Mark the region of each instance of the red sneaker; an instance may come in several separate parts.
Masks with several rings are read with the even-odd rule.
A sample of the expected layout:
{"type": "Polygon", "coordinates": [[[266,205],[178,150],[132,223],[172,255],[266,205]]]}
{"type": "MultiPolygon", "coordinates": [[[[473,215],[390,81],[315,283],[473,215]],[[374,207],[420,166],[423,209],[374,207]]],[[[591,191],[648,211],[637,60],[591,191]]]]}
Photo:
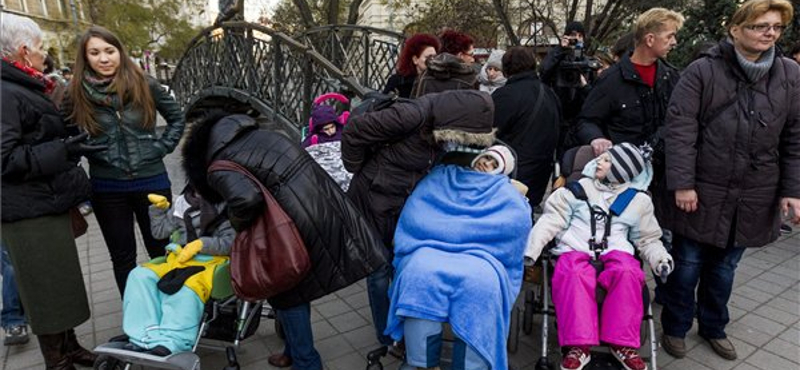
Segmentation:
{"type": "Polygon", "coordinates": [[[568,352],[562,359],[560,370],[581,370],[590,362],[591,358],[590,352],[588,347],[570,347],[568,352]]]}
{"type": "Polygon", "coordinates": [[[611,346],[611,352],[614,356],[623,366],[627,370],[647,370],[648,367],[639,354],[638,349],[627,347],[611,346]]]}

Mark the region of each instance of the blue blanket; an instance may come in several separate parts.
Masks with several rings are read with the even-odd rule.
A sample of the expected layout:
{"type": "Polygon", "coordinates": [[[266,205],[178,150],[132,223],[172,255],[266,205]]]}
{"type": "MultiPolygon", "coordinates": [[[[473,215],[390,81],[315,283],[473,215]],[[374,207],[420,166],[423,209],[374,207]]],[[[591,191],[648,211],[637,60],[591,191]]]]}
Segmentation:
{"type": "Polygon", "coordinates": [[[395,235],[395,279],[390,289],[391,304],[386,333],[398,341],[403,335],[403,317],[410,317],[450,323],[455,334],[479,353],[492,369],[507,370],[506,344],[512,307],[520,288],[523,271],[523,256],[528,234],[532,226],[531,211],[527,201],[510,183],[508,177],[477,172],[459,165],[436,166],[418,185],[404,206],[395,235]]]}

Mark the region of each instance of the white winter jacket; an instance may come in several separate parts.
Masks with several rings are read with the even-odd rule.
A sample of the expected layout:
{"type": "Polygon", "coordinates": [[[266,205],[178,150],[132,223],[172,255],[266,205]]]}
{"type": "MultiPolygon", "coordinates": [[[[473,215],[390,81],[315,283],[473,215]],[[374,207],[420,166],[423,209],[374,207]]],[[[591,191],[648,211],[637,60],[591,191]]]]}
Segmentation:
{"type": "MultiPolygon", "coordinates": [[[[529,236],[525,256],[534,260],[538,258],[547,244],[555,237],[558,243],[551,253],[558,255],[572,251],[581,251],[592,255],[588,242],[591,238],[590,211],[585,201],[577,199],[567,188],[561,188],[552,193],[546,202],[543,215],[537,220],[529,236]]],[[[644,193],[637,193],[621,215],[612,217],[607,249],[604,253],[615,250],[633,254],[635,246],[641,257],[654,271],[661,260],[672,260],[660,240],[662,234],[661,229],[654,215],[654,209],[650,197],[644,193]]],[[[606,213],[619,194],[631,187],[639,188],[643,182],[632,184],[628,183],[617,185],[604,184],[592,178],[585,177],[580,180],[590,204],[601,207],[606,213]]],[[[596,221],[595,241],[601,242],[605,228],[604,221],[596,221]]],[[[593,173],[595,168],[588,165],[583,174],[593,173]]],[[[646,171],[641,174],[648,177],[644,183],[649,183],[650,172],[646,171]]]]}

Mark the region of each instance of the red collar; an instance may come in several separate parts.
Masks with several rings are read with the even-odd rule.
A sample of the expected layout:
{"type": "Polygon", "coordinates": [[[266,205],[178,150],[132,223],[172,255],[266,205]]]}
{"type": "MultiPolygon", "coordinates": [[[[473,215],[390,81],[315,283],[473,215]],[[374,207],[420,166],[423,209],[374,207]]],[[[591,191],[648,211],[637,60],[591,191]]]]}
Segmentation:
{"type": "Polygon", "coordinates": [[[31,67],[27,66],[23,64],[18,61],[13,61],[5,57],[1,58],[23,72],[27,75],[37,80],[41,81],[44,85],[45,89],[45,93],[48,94],[55,88],[55,83],[52,79],[48,78],[41,72],[31,67]]]}

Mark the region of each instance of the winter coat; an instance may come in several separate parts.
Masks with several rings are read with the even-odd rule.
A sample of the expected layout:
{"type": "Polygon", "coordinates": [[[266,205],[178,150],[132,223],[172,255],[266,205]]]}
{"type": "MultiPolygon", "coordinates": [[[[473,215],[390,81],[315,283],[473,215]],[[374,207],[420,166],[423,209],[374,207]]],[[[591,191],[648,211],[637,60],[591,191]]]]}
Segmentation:
{"type": "Polygon", "coordinates": [[[661,60],[657,60],[655,83],[653,89],[643,82],[627,54],[618,62],[600,75],[588,95],[578,116],[577,138],[581,144],[588,144],[594,139],[605,138],[615,143],[627,142],[639,146],[648,141],[653,145],[657,156],[662,156],[660,145],[653,142],[658,140],[659,130],[663,125],[667,105],[673,90],[679,78],[679,73],[675,68],[661,60]]]}
{"type": "Polygon", "coordinates": [[[670,192],[660,199],[659,219],[666,228],[693,240],[723,248],[729,245],[731,235],[736,246],[759,247],[774,241],[779,235],[779,197],[800,198],[800,67],[790,59],[777,57],[767,75],[754,83],[750,83],[737,61],[733,45],[724,41],[686,68],[670,102],[666,124],[666,184],[670,192]],[[695,189],[698,196],[698,209],[692,213],[681,212],[675,205],[674,190],[695,189]]]}
{"type": "Polygon", "coordinates": [[[439,149],[433,138],[433,128],[455,125],[470,125],[487,119],[491,122],[494,109],[485,110],[492,104],[488,94],[476,91],[461,90],[428,95],[414,100],[397,102],[386,109],[357,116],[351,116],[344,130],[342,145],[342,157],[345,168],[354,175],[347,194],[359,210],[364,214],[381,237],[386,246],[391,246],[397,221],[406,199],[417,184],[433,166],[439,149]]]}
{"type": "Polygon", "coordinates": [[[312,267],[310,273],[295,287],[268,300],[273,307],[284,309],[308,302],[355,283],[388,262],[388,256],[379,239],[361,214],[324,170],[298,145],[279,133],[259,129],[255,119],[242,115],[230,115],[219,120],[211,119],[196,125],[184,146],[184,168],[191,182],[202,197],[210,202],[216,202],[222,198],[227,202],[229,220],[236,231],[245,230],[263,211],[264,199],[257,185],[237,172],[221,171],[205,174],[208,167],[214,160],[229,160],[241,165],[258,178],[296,225],[308,251],[312,267]]]}
{"type": "MultiPolygon", "coordinates": [[[[577,199],[569,189],[563,187],[554,191],[546,201],[543,214],[536,222],[531,232],[525,254],[527,258],[537,259],[545,247],[556,236],[558,240],[552,254],[557,255],[573,251],[578,251],[589,254],[593,254],[588,242],[593,236],[591,232],[591,213],[586,201],[577,199]]],[[[648,195],[638,191],[631,201],[620,215],[611,217],[610,233],[607,237],[608,247],[603,254],[613,251],[620,251],[633,255],[637,249],[642,257],[654,271],[661,260],[672,260],[661,241],[662,231],[655,217],[653,203],[648,195]]],[[[586,193],[589,204],[600,207],[606,213],[620,194],[631,188],[646,191],[652,177],[651,165],[631,182],[615,185],[606,184],[586,175],[593,175],[597,167],[595,159],[588,164],[583,172],[584,177],[578,181],[586,193]]],[[[605,222],[597,219],[596,224],[595,240],[602,240],[604,234],[605,222]]]]}
{"type": "Polygon", "coordinates": [[[385,95],[394,91],[400,98],[410,98],[414,84],[417,78],[417,75],[409,76],[405,76],[398,74],[393,74],[387,81],[386,85],[382,91],[385,95]]]}
{"type": "MultiPolygon", "coordinates": [[[[183,134],[185,122],[180,106],[154,78],[147,77],[147,81],[156,109],[167,122],[167,127],[159,137],[155,125],[148,129],[141,126],[144,119],[141,111],[128,106],[118,112],[112,106],[102,106],[95,104],[95,119],[101,127],[102,132],[88,140],[89,144],[109,146],[109,150],[88,154],[90,177],[95,178],[119,180],[130,180],[151,177],[167,172],[162,158],[174,150],[183,134]]],[[[71,105],[67,103],[64,108],[72,109],[71,105]]]]}
{"type": "Polygon", "coordinates": [[[553,166],[553,154],[557,144],[561,114],[558,99],[552,90],[538,79],[535,70],[512,75],[505,86],[496,90],[492,95],[495,107],[494,125],[497,129],[497,137],[512,147],[517,152],[517,179],[529,187],[528,197],[533,204],[538,204],[544,195],[553,166]],[[533,111],[540,94],[545,94],[537,113],[533,111]]]}
{"type": "Polygon", "coordinates": [[[449,90],[473,89],[477,89],[477,71],[471,66],[463,62],[457,57],[448,53],[442,53],[428,60],[426,64],[427,68],[416,80],[411,95],[412,98],[418,98],[427,94],[441,92],[449,90]]]}
{"type": "Polygon", "coordinates": [[[9,222],[49,215],[63,214],[72,207],[88,199],[91,191],[91,186],[84,170],[77,165],[77,158],[68,158],[66,148],[62,140],[69,136],[67,127],[55,105],[44,93],[45,88],[43,83],[27,75],[19,69],[3,60],[2,65],[2,165],[2,222],[9,222]]]}

